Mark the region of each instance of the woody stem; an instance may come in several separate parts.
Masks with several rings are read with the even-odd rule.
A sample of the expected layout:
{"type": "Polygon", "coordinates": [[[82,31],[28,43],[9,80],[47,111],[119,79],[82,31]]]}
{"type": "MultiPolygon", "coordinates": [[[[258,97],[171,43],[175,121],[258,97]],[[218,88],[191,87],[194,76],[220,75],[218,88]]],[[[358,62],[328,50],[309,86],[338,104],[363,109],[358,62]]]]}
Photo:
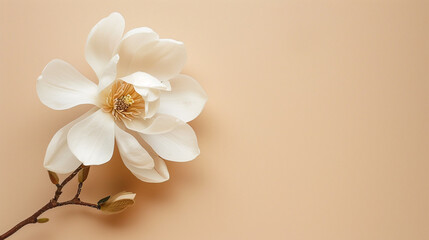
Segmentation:
{"type": "Polygon", "coordinates": [[[84,183],[79,183],[78,187],[77,192],[73,199],[63,202],[59,202],[58,200],[62,193],[62,189],[69,181],[73,179],[78,172],[84,167],[81,164],[77,169],[70,174],[61,184],[56,184],[57,188],[54,197],[46,204],[32,215],[22,221],[0,236],[0,240],[4,240],[16,232],[23,227],[29,224],[37,223],[38,217],[42,214],[50,209],[62,206],[69,205],[78,205],[85,206],[97,209],[99,209],[99,206],[97,204],[89,203],[80,200],[79,197],[83,184],[84,183]]]}

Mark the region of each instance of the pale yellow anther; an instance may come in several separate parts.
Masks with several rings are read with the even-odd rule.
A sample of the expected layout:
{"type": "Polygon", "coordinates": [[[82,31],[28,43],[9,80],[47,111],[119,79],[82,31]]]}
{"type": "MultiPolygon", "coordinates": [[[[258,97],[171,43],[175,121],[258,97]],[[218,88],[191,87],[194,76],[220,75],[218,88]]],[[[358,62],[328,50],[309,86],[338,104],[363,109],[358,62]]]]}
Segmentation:
{"type": "Polygon", "coordinates": [[[124,95],[122,99],[124,103],[128,104],[126,105],[131,105],[135,102],[134,101],[130,94],[129,94],[125,96],[124,95]]]}

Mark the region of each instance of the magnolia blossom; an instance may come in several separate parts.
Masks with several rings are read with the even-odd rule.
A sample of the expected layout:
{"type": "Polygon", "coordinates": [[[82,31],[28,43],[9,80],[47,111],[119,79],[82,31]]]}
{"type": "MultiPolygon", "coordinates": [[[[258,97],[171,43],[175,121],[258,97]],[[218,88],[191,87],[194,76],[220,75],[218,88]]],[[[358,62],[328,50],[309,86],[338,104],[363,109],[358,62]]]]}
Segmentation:
{"type": "Polygon", "coordinates": [[[133,29],[123,35],[125,24],[123,17],[118,13],[113,13],[96,24],[89,34],[85,49],[85,58],[98,77],[98,86],[81,74],[69,64],[61,60],[56,59],[47,64],[37,82],[37,93],[42,103],[55,110],[63,110],[82,104],[93,104],[93,108],[58,131],[49,143],[43,165],[50,171],[60,173],[70,173],[81,164],[88,165],[98,165],[106,163],[111,159],[114,149],[115,139],[122,159],[127,168],[139,179],[148,182],[162,182],[169,178],[168,170],[162,159],[179,162],[191,161],[200,154],[195,133],[187,123],[197,117],[204,107],[207,97],[200,85],[191,77],[180,73],[186,61],[186,51],[182,42],[169,39],[162,39],[152,30],[145,27],[133,29]],[[141,145],[145,143],[150,146],[146,149],[141,145]]]}

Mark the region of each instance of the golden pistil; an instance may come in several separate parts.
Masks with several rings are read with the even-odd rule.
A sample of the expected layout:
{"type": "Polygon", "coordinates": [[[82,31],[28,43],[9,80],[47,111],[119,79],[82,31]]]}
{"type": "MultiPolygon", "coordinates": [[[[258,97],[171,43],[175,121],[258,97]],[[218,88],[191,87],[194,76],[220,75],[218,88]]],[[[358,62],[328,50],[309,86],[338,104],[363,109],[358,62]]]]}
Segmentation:
{"type": "Polygon", "coordinates": [[[121,80],[118,80],[114,83],[113,83],[107,95],[103,109],[106,112],[110,112],[114,116],[115,120],[125,120],[123,119],[131,120],[136,117],[142,114],[144,107],[144,101],[142,97],[137,93],[132,85],[125,82],[121,80]]]}

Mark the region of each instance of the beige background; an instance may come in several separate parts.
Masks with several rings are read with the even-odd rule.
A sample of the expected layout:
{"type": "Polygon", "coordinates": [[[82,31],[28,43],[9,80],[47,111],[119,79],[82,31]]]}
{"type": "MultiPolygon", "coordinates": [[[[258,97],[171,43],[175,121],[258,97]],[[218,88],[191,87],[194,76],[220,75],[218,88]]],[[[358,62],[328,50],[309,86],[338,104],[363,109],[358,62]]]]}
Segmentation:
{"type": "MultiPolygon", "coordinates": [[[[53,111],[39,102],[35,89],[36,78],[51,59],[58,58],[68,61],[88,77],[95,78],[84,58],[84,47],[87,35],[96,22],[114,11],[122,12],[128,29],[148,25],[165,38],[172,38],[186,42],[188,61],[184,72],[197,78],[210,96],[203,114],[191,123],[197,133],[202,154],[192,163],[168,163],[171,179],[163,184],[149,184],[138,181],[124,166],[117,153],[109,164],[92,168],[90,177],[83,191],[82,198],[91,202],[121,190],[137,192],[137,204],[130,210],[119,215],[107,216],[90,209],[72,206],[56,209],[43,215],[52,219],[48,224],[26,226],[11,239],[117,239],[312,239],[407,239],[420,240],[429,239],[429,69],[429,1],[297,1],[242,0],[204,1],[110,1],[101,0],[37,1],[0,0],[0,196],[0,232],[4,231],[43,205],[54,192],[42,165],[45,149],[54,133],[61,127],[84,112],[87,106],[65,111],[53,111]]],[[[68,197],[75,191],[73,186],[66,190],[68,197]]]]}

